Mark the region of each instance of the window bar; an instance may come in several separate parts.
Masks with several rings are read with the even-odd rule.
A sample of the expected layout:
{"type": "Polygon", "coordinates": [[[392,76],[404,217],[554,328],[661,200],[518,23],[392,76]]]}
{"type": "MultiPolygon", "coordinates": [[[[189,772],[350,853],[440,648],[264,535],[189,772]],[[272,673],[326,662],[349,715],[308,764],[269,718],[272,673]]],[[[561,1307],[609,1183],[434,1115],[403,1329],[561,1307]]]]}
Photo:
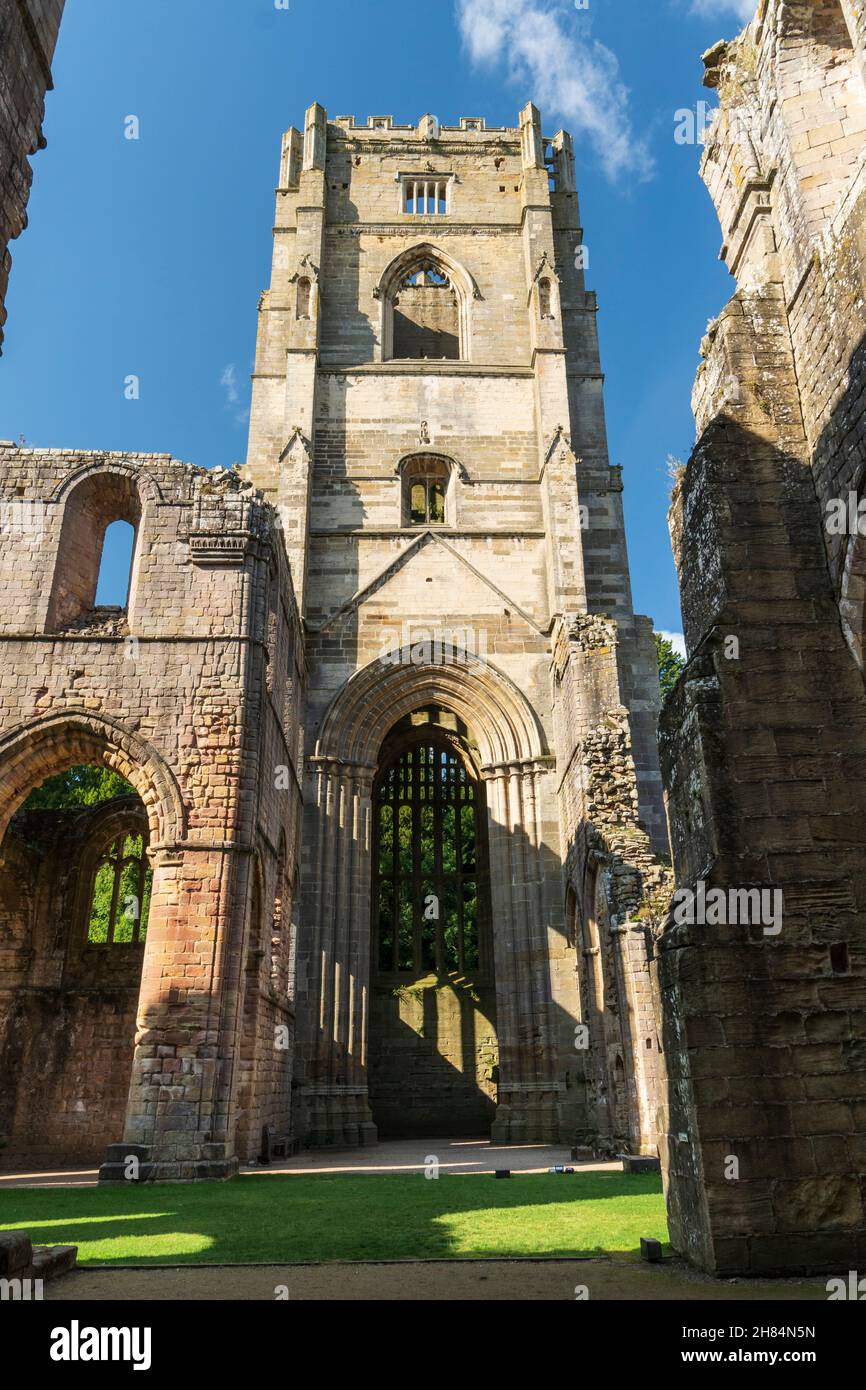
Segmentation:
{"type": "Polygon", "coordinates": [[[143,916],[146,870],[146,851],[142,837],[142,853],[138,862],[137,901],[137,912],[133,927],[133,942],[138,944],[141,938],[141,929],[143,916]]]}
{"type": "Polygon", "coordinates": [[[107,944],[113,944],[115,939],[115,930],[118,898],[123,870],[122,866],[123,840],[122,838],[114,843],[113,882],[107,934],[107,944]]]}
{"type": "Polygon", "coordinates": [[[434,842],[433,891],[436,896],[437,919],[435,925],[435,967],[438,978],[444,973],[445,957],[443,934],[442,908],[444,895],[443,890],[443,860],[442,798],[441,791],[443,754],[439,746],[435,745],[431,749],[434,773],[433,784],[433,828],[434,842]]]}

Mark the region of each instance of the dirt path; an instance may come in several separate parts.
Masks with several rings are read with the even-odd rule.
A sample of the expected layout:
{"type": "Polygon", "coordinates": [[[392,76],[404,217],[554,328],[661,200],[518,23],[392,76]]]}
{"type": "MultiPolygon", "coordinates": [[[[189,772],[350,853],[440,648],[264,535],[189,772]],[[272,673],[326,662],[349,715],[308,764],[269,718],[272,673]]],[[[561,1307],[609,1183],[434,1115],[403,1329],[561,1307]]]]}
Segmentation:
{"type": "Polygon", "coordinates": [[[672,1260],[656,1266],[617,1260],[539,1260],[465,1261],[450,1261],[300,1265],[78,1270],[45,1288],[45,1299],[61,1301],[142,1300],[195,1300],[274,1301],[280,1288],[294,1301],[519,1300],[574,1300],[576,1286],[585,1286],[592,1300],[826,1300],[824,1281],[713,1281],[672,1260]]]}

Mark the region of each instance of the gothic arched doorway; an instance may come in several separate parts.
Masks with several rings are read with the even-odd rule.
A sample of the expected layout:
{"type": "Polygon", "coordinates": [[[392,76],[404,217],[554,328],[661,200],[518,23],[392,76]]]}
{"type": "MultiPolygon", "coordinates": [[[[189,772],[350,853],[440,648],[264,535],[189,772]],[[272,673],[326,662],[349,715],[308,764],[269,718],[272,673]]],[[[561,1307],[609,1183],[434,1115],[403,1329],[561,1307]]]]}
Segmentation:
{"type": "Polygon", "coordinates": [[[369,1091],[373,1117],[382,1138],[415,1135],[479,1136],[488,1132],[495,1113],[498,1057],[495,1024],[495,992],[491,934],[486,808],[484,790],[466,728],[456,716],[436,706],[409,714],[395,725],[384,742],[374,783],[371,924],[371,1014],[369,1048],[369,1091]]]}

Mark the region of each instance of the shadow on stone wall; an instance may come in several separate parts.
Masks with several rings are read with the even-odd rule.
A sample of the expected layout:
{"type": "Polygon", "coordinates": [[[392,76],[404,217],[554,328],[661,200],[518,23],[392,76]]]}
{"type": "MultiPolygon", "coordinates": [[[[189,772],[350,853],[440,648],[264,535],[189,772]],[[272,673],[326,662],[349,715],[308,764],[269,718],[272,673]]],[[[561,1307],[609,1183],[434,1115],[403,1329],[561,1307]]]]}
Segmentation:
{"type": "MultiPolygon", "coordinates": [[[[690,658],[661,715],[660,743],[677,883],[723,889],[727,922],[677,925],[670,918],[657,943],[659,995],[667,1073],[662,1099],[661,1145],[674,1247],[714,1273],[802,1273],[854,1267],[866,1248],[863,1178],[866,1138],[866,705],[862,676],[843,635],[837,589],[829,573],[822,514],[811,468],[767,439],[773,422],[751,427],[722,414],[706,428],[675,493],[672,524],[690,658]],[[749,888],[781,891],[781,930],[739,920],[729,892],[749,888]]],[[[849,391],[836,411],[842,420],[853,410],[849,391]]]]}

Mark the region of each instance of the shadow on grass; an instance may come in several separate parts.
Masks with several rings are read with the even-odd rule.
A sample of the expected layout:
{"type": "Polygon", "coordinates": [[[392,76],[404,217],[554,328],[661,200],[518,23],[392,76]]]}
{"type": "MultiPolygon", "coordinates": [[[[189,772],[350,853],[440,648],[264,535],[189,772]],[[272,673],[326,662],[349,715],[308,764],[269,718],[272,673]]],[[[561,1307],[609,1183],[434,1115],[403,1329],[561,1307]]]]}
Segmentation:
{"type": "Polygon", "coordinates": [[[637,1253],[641,1235],[667,1240],[664,1205],[659,1175],[590,1173],[571,1175],[517,1175],[501,1181],[487,1175],[444,1176],[432,1181],[421,1175],[335,1175],[241,1176],[227,1183],[59,1189],[17,1189],[0,1192],[0,1229],[24,1229],[38,1244],[78,1244],[80,1264],[282,1263],[429,1258],[566,1256],[637,1253]]]}

